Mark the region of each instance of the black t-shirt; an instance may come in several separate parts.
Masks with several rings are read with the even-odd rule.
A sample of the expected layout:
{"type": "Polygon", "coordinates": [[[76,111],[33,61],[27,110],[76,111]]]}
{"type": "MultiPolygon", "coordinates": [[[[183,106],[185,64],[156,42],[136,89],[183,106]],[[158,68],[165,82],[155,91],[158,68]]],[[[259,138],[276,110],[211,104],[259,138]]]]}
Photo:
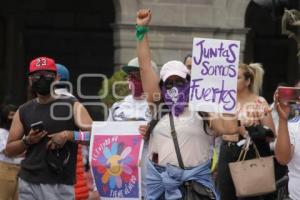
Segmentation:
{"type": "MultiPolygon", "coordinates": [[[[70,151],[69,158],[67,163],[64,167],[62,173],[58,173],[50,167],[47,161],[47,142],[49,141],[49,137],[45,136],[39,143],[29,146],[26,151],[25,158],[21,163],[21,168],[19,176],[26,181],[34,183],[51,184],[64,184],[71,185],[75,184],[75,174],[77,154],[77,144],[69,141],[65,144],[62,150],[70,151]]],[[[19,110],[20,118],[24,128],[24,134],[28,136],[31,124],[41,121],[43,121],[44,129],[50,134],[60,132],[66,130],[78,130],[75,124],[73,116],[73,107],[76,100],[73,98],[68,98],[66,99],[57,99],[50,103],[46,104],[39,104],[36,99],[29,101],[21,106],[19,110]]]]}

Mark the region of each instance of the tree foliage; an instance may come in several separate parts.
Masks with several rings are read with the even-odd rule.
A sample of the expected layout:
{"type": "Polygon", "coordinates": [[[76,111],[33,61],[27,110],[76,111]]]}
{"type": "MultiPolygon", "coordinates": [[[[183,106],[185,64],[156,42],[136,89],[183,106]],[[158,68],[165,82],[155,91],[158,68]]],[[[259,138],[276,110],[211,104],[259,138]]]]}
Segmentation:
{"type": "Polygon", "coordinates": [[[117,70],[108,80],[108,86],[109,87],[105,88],[105,84],[102,84],[102,88],[100,89],[99,94],[101,96],[108,90],[106,95],[100,100],[104,103],[110,108],[114,102],[124,99],[124,97],[128,95],[129,93],[128,85],[126,83],[125,85],[126,79],[126,74],[121,70],[117,70]],[[122,83],[115,84],[115,87],[113,87],[115,82],[124,82],[121,84],[122,83]],[[115,91],[115,92],[113,91],[114,89],[115,91]],[[116,94],[118,95],[113,95],[116,94]]]}

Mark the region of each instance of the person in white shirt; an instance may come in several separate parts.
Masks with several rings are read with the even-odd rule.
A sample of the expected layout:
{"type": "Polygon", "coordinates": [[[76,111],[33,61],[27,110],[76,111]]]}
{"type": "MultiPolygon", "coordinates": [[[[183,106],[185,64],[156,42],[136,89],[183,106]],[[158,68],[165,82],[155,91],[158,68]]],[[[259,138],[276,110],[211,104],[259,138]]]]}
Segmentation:
{"type": "MultiPolygon", "coordinates": [[[[131,94],[125,97],[124,100],[116,102],[113,104],[110,110],[109,115],[107,120],[110,121],[151,121],[151,114],[149,111],[148,104],[145,97],[141,81],[138,60],[138,58],[133,58],[128,64],[122,67],[122,69],[127,75],[127,80],[129,84],[129,89],[131,94]]],[[[156,63],[152,61],[151,63],[153,68],[156,72],[158,71],[156,63]]]]}
{"type": "Polygon", "coordinates": [[[18,188],[17,175],[19,171],[20,166],[19,168],[20,163],[23,158],[19,157],[14,158],[8,157],[5,154],[5,149],[9,133],[9,130],[11,125],[12,119],[17,109],[17,107],[13,105],[5,105],[7,106],[3,106],[3,107],[0,118],[0,199],[10,200],[14,200],[18,199],[18,188]]]}
{"type": "MultiPolygon", "coordinates": [[[[133,58],[128,64],[122,67],[122,70],[126,73],[128,77],[129,89],[131,94],[125,97],[124,100],[114,103],[110,109],[109,115],[106,121],[145,121],[150,122],[152,118],[151,119],[151,115],[148,104],[144,95],[144,91],[142,85],[140,74],[140,70],[139,65],[138,58],[133,58]]],[[[145,141],[142,156],[142,160],[141,164],[142,170],[142,196],[146,195],[145,194],[145,179],[146,169],[145,160],[147,153],[148,143],[145,141]]],[[[155,62],[151,61],[151,65],[155,72],[158,72],[157,66],[155,62]]]]}
{"type": "Polygon", "coordinates": [[[300,199],[300,150],[300,116],[296,117],[288,121],[288,117],[290,112],[290,107],[288,103],[281,101],[276,91],[275,96],[275,104],[279,115],[278,134],[277,141],[275,147],[275,154],[276,158],[280,164],[284,165],[288,164],[289,174],[288,172],[289,179],[289,183],[288,185],[290,198],[294,200],[300,199]]]}

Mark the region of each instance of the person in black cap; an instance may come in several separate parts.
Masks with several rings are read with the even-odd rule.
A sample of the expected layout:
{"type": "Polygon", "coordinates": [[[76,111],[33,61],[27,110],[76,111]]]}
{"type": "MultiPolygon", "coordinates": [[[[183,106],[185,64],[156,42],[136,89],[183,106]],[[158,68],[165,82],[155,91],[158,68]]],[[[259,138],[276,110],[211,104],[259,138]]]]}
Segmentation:
{"type": "MultiPolygon", "coordinates": [[[[5,152],[9,156],[16,156],[26,151],[25,157],[21,164],[21,169],[19,175],[19,200],[38,199],[74,199],[75,169],[77,150],[77,141],[79,132],[75,130],[90,131],[92,121],[86,109],[77,101],[72,98],[55,98],[50,94],[51,86],[54,81],[58,81],[57,70],[54,60],[46,57],[40,57],[35,59],[30,63],[29,74],[29,83],[33,91],[37,94],[37,98],[31,100],[24,104],[19,108],[14,116],[5,152]]],[[[81,132],[80,135],[84,136],[81,132]]]]}

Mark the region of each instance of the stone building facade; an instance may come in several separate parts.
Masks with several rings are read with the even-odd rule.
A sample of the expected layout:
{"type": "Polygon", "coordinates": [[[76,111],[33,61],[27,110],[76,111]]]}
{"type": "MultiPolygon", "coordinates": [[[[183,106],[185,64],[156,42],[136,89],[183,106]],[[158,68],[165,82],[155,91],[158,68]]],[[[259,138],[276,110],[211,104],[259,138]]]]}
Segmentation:
{"type": "Polygon", "coordinates": [[[152,53],[152,59],[157,62],[159,66],[170,60],[176,59],[182,61],[186,54],[192,52],[192,41],[194,37],[240,40],[241,43],[240,56],[240,62],[259,62],[263,64],[266,72],[263,88],[263,94],[271,103],[274,90],[279,82],[285,82],[292,85],[294,81],[300,78],[299,60],[296,56],[297,50],[296,42],[281,34],[281,19],[284,8],[293,9],[299,9],[299,2],[291,0],[278,0],[276,4],[272,5],[273,0],[167,0],[115,0],[116,19],[113,25],[114,35],[114,63],[117,68],[126,63],[132,58],[136,56],[136,40],[134,35],[135,27],[135,19],[136,11],[140,8],[147,8],[151,9],[153,16],[149,34],[152,53]]]}
{"type": "MultiPolygon", "coordinates": [[[[152,56],[159,66],[172,59],[183,60],[186,54],[192,52],[192,38],[199,37],[240,40],[241,44],[240,60],[248,62],[254,61],[263,63],[266,70],[264,89],[264,94],[271,99],[273,91],[278,82],[292,82],[300,77],[295,42],[280,33],[280,23],[283,7],[275,8],[262,8],[253,2],[272,2],[272,0],[123,0],[108,0],[104,1],[94,0],[31,0],[25,1],[11,0],[9,1],[0,1],[0,102],[22,104],[26,99],[28,65],[30,60],[38,56],[47,56],[52,57],[59,63],[65,64],[71,71],[71,80],[74,86],[75,95],[77,95],[77,77],[85,73],[98,73],[105,74],[109,77],[113,72],[136,55],[135,23],[136,13],[139,8],[148,8],[152,10],[153,16],[149,34],[151,42],[152,56]]],[[[82,81],[82,94],[96,96],[101,86],[101,80],[92,78],[82,81]]],[[[278,0],[277,2],[289,2],[291,8],[299,9],[299,2],[294,0],[278,0]]],[[[99,103],[99,99],[87,99],[99,103]]]]}
{"type": "Polygon", "coordinates": [[[242,61],[245,48],[245,44],[246,34],[248,30],[245,26],[245,13],[250,0],[115,0],[116,14],[116,21],[113,26],[114,30],[114,44],[115,50],[114,61],[116,66],[122,65],[136,55],[136,41],[134,33],[135,27],[135,17],[136,11],[140,8],[147,8],[151,9],[153,15],[149,35],[151,42],[151,46],[153,59],[160,65],[172,59],[182,60],[187,53],[191,53],[192,49],[192,41],[194,37],[215,38],[241,40],[241,59],[242,61]]]}

